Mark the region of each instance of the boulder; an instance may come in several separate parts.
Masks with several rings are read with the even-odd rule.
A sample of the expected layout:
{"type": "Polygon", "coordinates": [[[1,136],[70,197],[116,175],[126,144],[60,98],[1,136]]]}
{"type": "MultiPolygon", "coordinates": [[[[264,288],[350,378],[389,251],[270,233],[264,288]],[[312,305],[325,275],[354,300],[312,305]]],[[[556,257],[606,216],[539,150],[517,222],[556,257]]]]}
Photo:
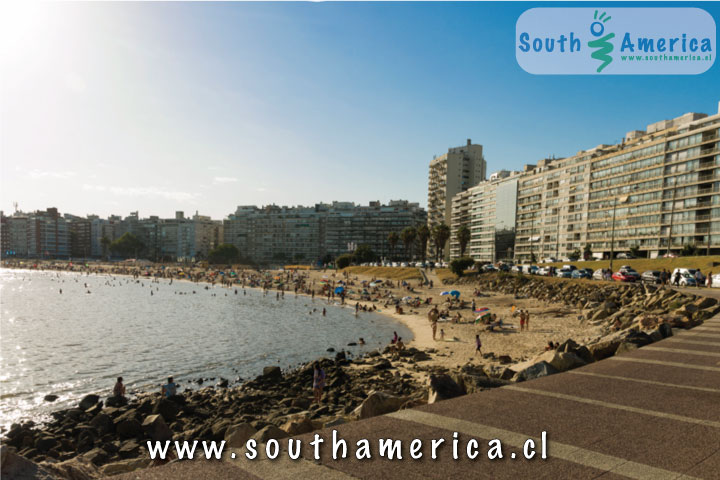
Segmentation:
{"type": "Polygon", "coordinates": [[[708,297],[701,297],[696,300],[693,304],[697,309],[702,310],[715,306],[718,303],[716,299],[708,297]]]}
{"type": "Polygon", "coordinates": [[[109,458],[108,454],[103,449],[99,448],[95,448],[81,455],[82,459],[91,463],[97,466],[101,465],[107,462],[109,458]]]}
{"type": "Polygon", "coordinates": [[[180,411],[180,406],[173,401],[166,398],[159,398],[153,406],[152,413],[162,415],[163,419],[169,422],[173,420],[177,415],[180,411]]]}
{"type": "Polygon", "coordinates": [[[105,477],[133,472],[138,469],[149,467],[151,460],[148,458],[136,458],[134,459],[129,459],[118,462],[115,462],[104,465],[101,469],[101,474],[105,477]]]}
{"type": "Polygon", "coordinates": [[[59,398],[58,395],[53,394],[49,394],[44,396],[44,401],[51,402],[53,402],[59,398]]]}
{"type": "Polygon", "coordinates": [[[290,420],[281,428],[289,434],[287,435],[293,436],[307,433],[311,432],[315,429],[312,422],[309,418],[305,417],[298,419],[290,420]]]}
{"type": "Polygon", "coordinates": [[[282,372],[279,366],[268,366],[264,367],[262,377],[267,380],[277,380],[282,378],[282,372]]]}
{"type": "Polygon", "coordinates": [[[257,430],[247,423],[241,423],[230,426],[226,431],[225,436],[226,446],[232,448],[239,448],[244,447],[247,440],[257,433],[257,430]]]}
{"type": "Polygon", "coordinates": [[[115,428],[118,435],[123,438],[131,438],[140,436],[143,432],[142,426],[137,420],[131,419],[123,419],[116,423],[115,428]]]}
{"type": "Polygon", "coordinates": [[[134,440],[130,440],[123,443],[120,448],[118,452],[119,456],[124,459],[137,457],[140,453],[140,445],[134,440]]]}
{"type": "Polygon", "coordinates": [[[567,352],[562,352],[554,350],[550,350],[536,357],[536,361],[542,361],[546,362],[559,372],[563,372],[572,369],[585,365],[587,362],[583,360],[578,356],[573,353],[567,352]]]}
{"type": "Polygon", "coordinates": [[[429,380],[429,388],[428,403],[431,404],[440,401],[464,395],[465,391],[463,387],[459,385],[453,378],[446,374],[438,374],[440,375],[431,374],[429,380]]]}
{"type": "Polygon", "coordinates": [[[59,445],[58,439],[57,438],[45,435],[37,437],[34,443],[35,448],[40,452],[47,452],[55,447],[59,445]]]}
{"type": "Polygon", "coordinates": [[[620,338],[611,339],[603,341],[602,339],[598,342],[587,345],[587,348],[595,361],[598,361],[610,357],[614,355],[621,342],[620,338]]]}
{"type": "Polygon", "coordinates": [[[513,379],[517,382],[530,380],[557,373],[559,372],[550,364],[544,361],[540,361],[528,366],[517,372],[513,379]]]}
{"type": "Polygon", "coordinates": [[[154,441],[164,442],[168,440],[172,440],[172,432],[165,422],[162,416],[157,414],[146,417],[141,426],[146,435],[150,437],[154,441]]]}
{"type": "Polygon", "coordinates": [[[426,361],[430,360],[431,358],[427,353],[422,351],[417,351],[419,352],[414,353],[412,357],[413,361],[417,362],[426,361]]]}
{"type": "Polygon", "coordinates": [[[99,396],[94,394],[90,394],[83,397],[78,406],[82,410],[87,410],[92,407],[96,405],[100,400],[99,396]]]}
{"type": "Polygon", "coordinates": [[[312,399],[305,397],[297,397],[293,399],[292,400],[290,406],[299,408],[303,410],[307,410],[310,407],[312,399]]]}
{"type": "Polygon", "coordinates": [[[8,478],[12,479],[52,480],[56,478],[52,473],[35,463],[20,455],[6,445],[0,445],[0,476],[4,479],[8,478]]]}
{"type": "Polygon", "coordinates": [[[120,407],[124,406],[128,404],[128,401],[126,397],[122,396],[108,396],[105,401],[105,405],[108,407],[120,407]]]}
{"type": "Polygon", "coordinates": [[[101,434],[107,434],[112,432],[114,427],[114,423],[110,416],[106,414],[101,412],[96,415],[89,423],[98,430],[101,434]]]}
{"type": "Polygon", "coordinates": [[[396,396],[385,392],[373,390],[368,393],[367,398],[353,411],[353,415],[359,419],[364,419],[393,412],[399,409],[408,399],[405,397],[396,396]]]}
{"type": "Polygon", "coordinates": [[[283,430],[274,425],[271,424],[266,426],[253,435],[252,438],[256,440],[259,443],[266,443],[268,440],[273,439],[279,440],[280,439],[287,438],[289,435],[283,430]]]}

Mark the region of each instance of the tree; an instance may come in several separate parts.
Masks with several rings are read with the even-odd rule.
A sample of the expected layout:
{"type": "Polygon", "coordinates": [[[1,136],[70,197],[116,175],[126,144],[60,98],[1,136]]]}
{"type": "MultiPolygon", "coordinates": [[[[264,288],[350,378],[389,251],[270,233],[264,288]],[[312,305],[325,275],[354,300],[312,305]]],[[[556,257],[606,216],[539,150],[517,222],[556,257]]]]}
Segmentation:
{"type": "Polygon", "coordinates": [[[455,259],[450,262],[450,269],[456,276],[461,277],[464,275],[464,271],[469,268],[475,263],[473,259],[469,257],[462,257],[455,259]]]}
{"type": "Polygon", "coordinates": [[[134,256],[136,259],[138,255],[144,248],[143,242],[130,232],[125,232],[122,236],[111,243],[110,250],[124,257],[134,256]]]}
{"type": "Polygon", "coordinates": [[[591,244],[587,243],[584,248],[583,253],[583,257],[585,261],[589,261],[592,257],[592,251],[591,244]]]}
{"type": "Polygon", "coordinates": [[[697,247],[698,246],[689,244],[685,244],[682,249],[680,253],[681,256],[697,256],[699,252],[697,247]]]}
{"type": "Polygon", "coordinates": [[[108,257],[108,253],[110,249],[112,242],[107,236],[103,236],[100,241],[100,243],[102,247],[103,256],[106,260],[108,257]]]}
{"type": "Polygon", "coordinates": [[[568,257],[571,261],[577,261],[580,257],[581,254],[579,249],[576,248],[568,257]]]}
{"type": "Polygon", "coordinates": [[[424,264],[426,260],[427,245],[430,235],[430,230],[426,224],[424,224],[417,228],[417,241],[418,241],[421,254],[421,259],[424,264]]]}
{"type": "Polygon", "coordinates": [[[630,254],[636,258],[640,257],[641,253],[640,249],[638,245],[634,245],[629,248],[629,250],[630,254]]]}
{"type": "Polygon", "coordinates": [[[534,252],[531,252],[530,259],[531,264],[533,264],[537,263],[537,258],[534,252]]]}
{"type": "Polygon", "coordinates": [[[445,245],[450,237],[450,230],[448,226],[444,224],[439,224],[434,227],[432,232],[433,240],[435,244],[436,256],[436,260],[437,262],[442,255],[445,247],[445,245]]]}
{"type": "Polygon", "coordinates": [[[464,257],[467,246],[471,238],[471,233],[468,227],[464,225],[460,226],[456,233],[456,240],[458,241],[460,248],[460,257],[464,257]]]}
{"type": "Polygon", "coordinates": [[[407,227],[401,232],[400,237],[403,243],[405,250],[405,256],[408,261],[412,260],[412,247],[414,243],[417,236],[417,232],[415,228],[411,227],[407,227]]]}
{"type": "Polygon", "coordinates": [[[362,263],[373,262],[377,259],[377,255],[375,253],[368,244],[362,244],[357,247],[355,251],[351,256],[351,260],[355,263],[362,263]]]}
{"type": "Polygon", "coordinates": [[[400,239],[400,238],[397,232],[390,232],[388,235],[388,241],[390,252],[390,259],[393,261],[395,248],[400,239]]]}
{"type": "Polygon", "coordinates": [[[208,262],[211,264],[230,264],[239,261],[240,257],[240,253],[236,246],[231,244],[223,243],[209,251],[208,256],[208,262]]]}
{"type": "Polygon", "coordinates": [[[338,256],[335,261],[336,270],[337,269],[343,269],[347,267],[352,263],[353,259],[353,255],[349,254],[345,254],[338,256]]]}

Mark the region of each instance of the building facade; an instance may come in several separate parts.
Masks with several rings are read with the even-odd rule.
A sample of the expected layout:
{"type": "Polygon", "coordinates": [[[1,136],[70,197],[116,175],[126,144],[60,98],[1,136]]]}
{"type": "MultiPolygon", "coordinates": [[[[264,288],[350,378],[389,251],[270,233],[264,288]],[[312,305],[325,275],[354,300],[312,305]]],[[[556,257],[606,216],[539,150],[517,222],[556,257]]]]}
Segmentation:
{"type": "MultiPolygon", "coordinates": [[[[432,230],[436,225],[444,224],[450,227],[452,219],[452,200],[454,196],[486,179],[486,162],[483,156],[483,149],[482,145],[473,144],[469,138],[465,146],[450,148],[447,153],[434,158],[429,165],[428,190],[428,227],[432,230]]],[[[429,253],[434,256],[434,246],[429,241],[429,253]]]]}
{"type": "Polygon", "coordinates": [[[470,232],[470,240],[463,254],[481,262],[494,262],[501,259],[513,258],[516,221],[517,186],[520,173],[503,170],[491,175],[489,179],[453,197],[450,248],[450,254],[453,259],[461,256],[461,249],[457,237],[458,230],[464,225],[470,232]]]}
{"type": "Polygon", "coordinates": [[[283,207],[272,205],[259,208],[255,206],[241,206],[224,221],[224,242],[235,245],[244,259],[263,264],[302,263],[314,263],[328,261],[344,253],[350,253],[360,245],[368,245],[379,257],[389,257],[390,251],[387,239],[390,232],[399,232],[408,227],[418,227],[427,221],[426,213],[418,204],[400,200],[383,205],[379,202],[370,202],[366,207],[348,202],[334,202],[330,204],[317,204],[312,207],[283,207]]]}
{"type": "Polygon", "coordinates": [[[677,118],[648,125],[646,130],[629,132],[620,144],[597,146],[568,158],[543,160],[536,165],[527,166],[519,180],[517,210],[516,259],[523,261],[534,259],[573,257],[586,252],[595,257],[609,257],[632,249],[641,255],[653,258],[669,253],[677,254],[686,246],[694,247],[702,253],[720,253],[720,108],[716,115],[689,113],[677,118]]]}

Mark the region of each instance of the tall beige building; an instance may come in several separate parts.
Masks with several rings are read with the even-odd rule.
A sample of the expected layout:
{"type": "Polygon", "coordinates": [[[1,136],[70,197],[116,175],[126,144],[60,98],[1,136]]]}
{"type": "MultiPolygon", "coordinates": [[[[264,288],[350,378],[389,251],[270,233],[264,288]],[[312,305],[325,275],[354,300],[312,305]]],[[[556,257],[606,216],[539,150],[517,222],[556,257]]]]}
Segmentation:
{"type": "MultiPolygon", "coordinates": [[[[432,160],[429,167],[428,196],[428,225],[430,229],[443,223],[450,227],[452,219],[452,198],[459,193],[464,191],[484,180],[486,175],[486,162],[483,156],[483,145],[473,144],[469,138],[466,145],[449,149],[447,153],[437,157],[432,160]]],[[[432,243],[430,242],[430,254],[434,253],[432,243]]]]}

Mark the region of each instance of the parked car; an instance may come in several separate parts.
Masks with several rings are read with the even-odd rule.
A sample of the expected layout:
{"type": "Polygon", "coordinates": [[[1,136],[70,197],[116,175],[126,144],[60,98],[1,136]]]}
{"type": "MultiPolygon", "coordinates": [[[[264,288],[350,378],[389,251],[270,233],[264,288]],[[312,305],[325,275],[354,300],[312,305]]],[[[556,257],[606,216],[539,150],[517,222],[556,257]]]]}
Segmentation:
{"type": "Polygon", "coordinates": [[[509,272],[510,270],[510,265],[503,263],[499,265],[498,269],[501,271],[505,272],[509,272]]]}
{"type": "Polygon", "coordinates": [[[557,270],[556,275],[556,277],[563,278],[571,278],[572,276],[573,270],[568,267],[570,266],[566,265],[561,268],[561,269],[557,270]]]}
{"type": "Polygon", "coordinates": [[[537,275],[544,276],[548,276],[550,272],[550,267],[540,267],[537,272],[537,275]]]}
{"type": "Polygon", "coordinates": [[[593,273],[592,278],[595,280],[604,280],[603,269],[598,269],[593,273]]]}
{"type": "Polygon", "coordinates": [[[623,267],[612,275],[613,280],[625,282],[634,282],[639,280],[640,276],[635,270],[630,267],[623,267]]]}
{"type": "Polygon", "coordinates": [[[522,265],[513,265],[510,270],[513,273],[522,273],[522,265]]]}
{"type": "Polygon", "coordinates": [[[591,279],[593,276],[593,270],[588,268],[583,268],[585,269],[577,269],[572,271],[571,277],[574,278],[584,278],[591,279]]]}
{"type": "MultiPolygon", "coordinates": [[[[680,286],[696,286],[697,274],[697,269],[675,268],[672,273],[670,279],[672,284],[673,282],[674,284],[676,273],[680,272],[681,276],[680,281],[680,286]],[[688,277],[692,278],[692,281],[687,281],[688,277]]],[[[705,280],[705,276],[701,271],[699,280],[704,284],[705,280]]]]}
{"type": "Polygon", "coordinates": [[[659,271],[650,270],[642,273],[641,278],[641,282],[648,284],[661,284],[661,272],[659,271]]]}
{"type": "Polygon", "coordinates": [[[486,264],[482,266],[481,269],[484,272],[493,272],[497,271],[497,269],[494,265],[490,264],[486,264]]]}
{"type": "Polygon", "coordinates": [[[616,258],[621,259],[635,259],[636,257],[629,253],[618,253],[616,257],[616,258]]]}
{"type": "Polygon", "coordinates": [[[712,274],[711,287],[716,288],[720,288],[720,274],[714,274],[713,276],[712,274]]]}

